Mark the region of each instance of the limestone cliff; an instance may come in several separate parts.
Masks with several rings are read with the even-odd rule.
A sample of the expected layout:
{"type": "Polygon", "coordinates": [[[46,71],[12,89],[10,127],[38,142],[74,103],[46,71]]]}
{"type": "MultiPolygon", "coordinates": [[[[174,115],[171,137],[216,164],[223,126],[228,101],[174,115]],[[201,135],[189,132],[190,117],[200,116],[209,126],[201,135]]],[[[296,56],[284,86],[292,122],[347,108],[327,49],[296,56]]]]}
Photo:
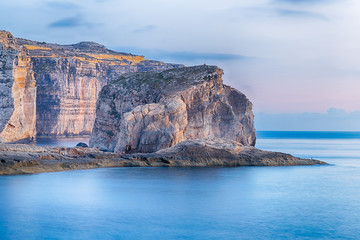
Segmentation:
{"type": "Polygon", "coordinates": [[[183,66],[179,64],[169,64],[157,61],[148,60],[141,56],[117,52],[109,50],[104,46],[93,42],[83,42],[71,45],[60,45],[14,38],[9,32],[0,30],[0,141],[12,141],[24,138],[34,138],[37,132],[37,136],[48,136],[61,137],[81,135],[90,135],[95,119],[95,111],[98,94],[102,87],[125,73],[143,71],[160,71],[183,66]]]}
{"type": "Polygon", "coordinates": [[[18,39],[18,43],[24,46],[29,51],[37,85],[37,122],[36,127],[38,136],[55,136],[57,137],[79,135],[90,135],[95,118],[95,110],[97,97],[100,89],[112,80],[117,78],[125,73],[141,71],[161,71],[172,68],[183,66],[178,64],[168,64],[156,61],[147,60],[142,56],[133,55],[125,53],[121,53],[109,50],[105,46],[91,42],[83,42],[71,45],[62,45],[36,42],[23,39],[18,39]]]}
{"type": "Polygon", "coordinates": [[[33,139],[36,134],[35,124],[36,122],[36,84],[33,72],[33,66],[27,50],[25,47],[18,45],[16,39],[9,33],[4,31],[0,31],[0,142],[6,142],[24,139],[33,139]]]}
{"type": "Polygon", "coordinates": [[[256,138],[251,102],[239,91],[223,84],[222,77],[223,71],[217,66],[199,66],[173,69],[158,73],[154,72],[126,74],[103,88],[99,96],[96,112],[96,118],[90,142],[90,146],[118,152],[151,152],[170,147],[184,140],[208,138],[214,137],[232,140],[247,146],[254,146],[256,138]]]}

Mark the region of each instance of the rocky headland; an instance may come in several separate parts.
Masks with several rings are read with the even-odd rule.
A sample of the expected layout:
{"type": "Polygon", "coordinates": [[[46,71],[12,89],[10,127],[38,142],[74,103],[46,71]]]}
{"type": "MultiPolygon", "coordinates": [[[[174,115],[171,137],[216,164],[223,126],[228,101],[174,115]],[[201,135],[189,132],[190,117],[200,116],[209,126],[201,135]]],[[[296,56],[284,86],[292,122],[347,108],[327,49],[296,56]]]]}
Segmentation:
{"type": "Polygon", "coordinates": [[[238,142],[246,146],[254,146],[256,139],[251,102],[247,98],[244,94],[235,89],[223,84],[222,76],[223,70],[215,66],[201,65],[203,66],[187,67],[167,70],[160,73],[152,72],[127,74],[112,82],[103,88],[99,96],[94,127],[90,142],[90,146],[111,151],[128,153],[139,152],[149,153],[170,147],[184,140],[200,139],[212,137],[228,139],[238,142]]]}
{"type": "Polygon", "coordinates": [[[146,60],[143,56],[114,52],[99,44],[87,42],[71,45],[59,45],[14,38],[10,33],[0,31],[0,175],[37,173],[103,167],[193,167],[228,166],[279,166],[327,164],[317,160],[297,158],[283,153],[264,151],[255,148],[256,136],[251,102],[243,93],[222,83],[223,70],[215,66],[204,65],[191,67],[146,60]],[[57,137],[63,136],[86,135],[91,134],[90,147],[83,143],[74,148],[38,146],[34,144],[6,144],[23,139],[34,139],[38,136],[57,137]]]}

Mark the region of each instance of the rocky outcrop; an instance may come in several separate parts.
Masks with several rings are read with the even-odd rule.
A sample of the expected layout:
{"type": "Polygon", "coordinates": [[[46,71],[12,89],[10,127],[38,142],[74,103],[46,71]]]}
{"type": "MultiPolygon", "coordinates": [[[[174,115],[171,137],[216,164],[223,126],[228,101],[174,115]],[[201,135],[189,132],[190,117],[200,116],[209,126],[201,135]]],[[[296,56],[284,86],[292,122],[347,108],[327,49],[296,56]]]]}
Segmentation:
{"type": "Polygon", "coordinates": [[[36,84],[33,72],[33,66],[27,50],[24,46],[18,45],[16,40],[9,32],[0,31],[0,142],[6,142],[24,139],[33,139],[36,135],[36,130],[35,126],[36,122],[36,84]]]}
{"type": "Polygon", "coordinates": [[[127,74],[112,82],[103,88],[99,96],[94,127],[90,142],[91,146],[112,151],[129,153],[136,152],[153,152],[170,147],[184,140],[199,139],[213,137],[229,139],[247,146],[254,146],[256,138],[251,102],[239,91],[223,84],[222,77],[223,71],[217,66],[199,66],[173,69],[158,73],[154,72],[127,74]]]}
{"type": "Polygon", "coordinates": [[[142,71],[160,71],[183,66],[179,64],[169,64],[157,61],[148,60],[141,56],[117,52],[109,50],[104,46],[93,42],[83,42],[71,45],[60,45],[14,38],[9,32],[0,31],[0,141],[12,141],[24,138],[33,138],[37,132],[37,136],[47,136],[60,137],[86,135],[90,135],[94,122],[97,97],[100,89],[112,80],[126,73],[142,71]],[[33,124],[36,119],[36,128],[33,124]]]}
{"type": "Polygon", "coordinates": [[[170,148],[153,153],[122,154],[109,152],[103,152],[97,149],[77,147],[76,148],[52,147],[39,147],[27,145],[15,144],[0,144],[0,175],[26,174],[48,172],[84,169],[89,169],[103,167],[204,167],[227,166],[277,166],[308,165],[327,164],[324,162],[311,159],[303,159],[294,157],[288,154],[273,152],[263,151],[250,146],[246,146],[234,141],[225,139],[211,138],[213,139],[190,140],[184,141],[170,148]]]}
{"type": "MultiPolygon", "coordinates": [[[[321,161],[310,159],[306,159],[298,158],[288,154],[277,152],[264,151],[251,146],[245,146],[238,142],[227,139],[219,138],[204,138],[202,139],[187,140],[179,143],[172,147],[160,150],[154,153],[141,154],[136,154],[130,155],[131,159],[140,159],[152,162],[160,162],[168,164],[169,166],[186,167],[198,167],[221,166],[235,167],[238,166],[281,166],[306,165],[327,164],[321,161]]],[[[127,156],[123,156],[125,159],[127,156]]]]}

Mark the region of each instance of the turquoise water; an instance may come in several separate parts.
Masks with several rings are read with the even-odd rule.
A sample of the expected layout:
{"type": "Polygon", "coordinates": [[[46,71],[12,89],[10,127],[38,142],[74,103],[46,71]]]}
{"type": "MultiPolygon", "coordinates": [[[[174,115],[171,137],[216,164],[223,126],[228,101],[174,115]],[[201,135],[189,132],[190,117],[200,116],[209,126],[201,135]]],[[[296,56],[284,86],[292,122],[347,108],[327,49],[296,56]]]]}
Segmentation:
{"type": "Polygon", "coordinates": [[[168,239],[360,239],[360,138],[349,137],[323,138],[315,138],[313,132],[310,138],[279,134],[263,136],[261,132],[257,144],[259,148],[288,152],[298,156],[315,158],[329,162],[329,166],[260,167],[218,168],[117,168],[99,169],[40,174],[24,176],[0,176],[0,239],[168,239]]]}

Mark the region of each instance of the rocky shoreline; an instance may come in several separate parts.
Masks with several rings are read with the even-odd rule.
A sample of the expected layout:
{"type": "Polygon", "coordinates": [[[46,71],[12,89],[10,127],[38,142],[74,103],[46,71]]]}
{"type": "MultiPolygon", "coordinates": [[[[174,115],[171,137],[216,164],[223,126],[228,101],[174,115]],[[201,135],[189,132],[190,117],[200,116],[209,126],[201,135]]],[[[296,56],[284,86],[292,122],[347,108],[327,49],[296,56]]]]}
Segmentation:
{"type": "Polygon", "coordinates": [[[257,166],[283,166],[306,165],[322,165],[327,163],[321,161],[310,159],[302,159],[284,153],[264,151],[250,146],[244,146],[234,141],[230,141],[222,139],[202,139],[200,140],[191,140],[182,142],[170,148],[161,150],[154,153],[142,153],[130,154],[107,152],[100,151],[99,149],[93,148],[73,147],[75,148],[38,146],[22,144],[0,144],[0,175],[32,174],[39,173],[110,167],[222,167],[257,166]]]}

